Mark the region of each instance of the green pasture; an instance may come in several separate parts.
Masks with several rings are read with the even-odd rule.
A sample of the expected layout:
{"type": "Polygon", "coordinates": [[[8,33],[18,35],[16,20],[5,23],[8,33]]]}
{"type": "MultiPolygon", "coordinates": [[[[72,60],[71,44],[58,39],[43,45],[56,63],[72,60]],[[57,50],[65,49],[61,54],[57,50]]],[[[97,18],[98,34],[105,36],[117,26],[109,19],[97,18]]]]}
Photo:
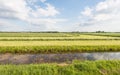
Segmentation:
{"type": "Polygon", "coordinates": [[[65,64],[67,65],[63,64],[64,65],[60,64],[62,65],[56,64],[38,64],[22,65],[0,65],[0,75],[119,75],[120,73],[120,61],[114,60],[112,61],[88,61],[74,62],[71,64],[65,64]]]}

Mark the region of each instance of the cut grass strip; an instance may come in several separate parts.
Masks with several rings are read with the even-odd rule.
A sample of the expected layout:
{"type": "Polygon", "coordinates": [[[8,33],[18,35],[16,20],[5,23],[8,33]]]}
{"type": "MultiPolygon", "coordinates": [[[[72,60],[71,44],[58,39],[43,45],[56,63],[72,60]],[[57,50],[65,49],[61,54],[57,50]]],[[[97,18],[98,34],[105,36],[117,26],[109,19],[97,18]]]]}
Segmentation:
{"type": "Polygon", "coordinates": [[[115,45],[119,45],[120,47],[120,40],[83,40],[85,41],[79,40],[81,41],[0,41],[0,46],[70,46],[74,45],[83,46],[95,46],[106,45],[104,46],[108,45],[107,46],[115,45]]]}
{"type": "Polygon", "coordinates": [[[108,40],[104,41],[101,40],[97,41],[90,40],[88,41],[0,41],[0,53],[71,53],[76,52],[74,53],[79,52],[103,52],[110,51],[108,52],[114,51],[112,52],[119,51],[120,51],[120,41],[110,40],[112,41],[108,40]]]}
{"type": "Polygon", "coordinates": [[[46,54],[51,53],[75,53],[80,52],[78,53],[83,52],[113,52],[120,51],[120,46],[111,46],[113,45],[109,46],[103,46],[105,45],[97,46],[78,46],[75,45],[71,46],[0,46],[0,53],[14,53],[12,54],[17,53],[21,53],[19,54],[23,53],[21,54],[28,53],[33,53],[31,54],[35,53],[33,54],[42,53],[46,54]]]}

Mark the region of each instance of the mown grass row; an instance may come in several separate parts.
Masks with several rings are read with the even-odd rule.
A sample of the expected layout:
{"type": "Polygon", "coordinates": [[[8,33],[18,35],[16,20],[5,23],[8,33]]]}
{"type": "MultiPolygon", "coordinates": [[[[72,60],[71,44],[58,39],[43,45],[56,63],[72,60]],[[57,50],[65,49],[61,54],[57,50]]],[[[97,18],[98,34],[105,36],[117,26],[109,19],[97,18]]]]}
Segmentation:
{"type": "Polygon", "coordinates": [[[17,53],[21,53],[19,54],[23,53],[21,54],[28,53],[35,53],[33,54],[42,53],[46,53],[44,54],[53,53],[70,53],[85,52],[113,52],[120,51],[120,46],[119,45],[117,46],[111,46],[113,45],[109,46],[103,46],[105,45],[97,46],[78,46],[74,45],[76,46],[72,45],[74,46],[0,46],[0,53],[14,53],[12,54],[17,53]]]}
{"type": "Polygon", "coordinates": [[[84,35],[78,35],[80,36],[68,37],[0,37],[0,41],[72,41],[85,40],[120,40],[120,38],[116,37],[110,37],[98,36],[84,35]]]}
{"type": "Polygon", "coordinates": [[[65,53],[80,52],[98,52],[113,51],[120,51],[120,41],[112,40],[114,41],[105,40],[107,41],[98,40],[100,41],[93,41],[89,40],[91,41],[0,41],[0,53],[65,53]]]}
{"type": "Polygon", "coordinates": [[[100,36],[105,36],[116,37],[120,37],[120,33],[93,33],[95,32],[92,33],[88,32],[90,33],[85,32],[87,33],[83,32],[85,33],[76,32],[78,33],[66,32],[53,33],[43,32],[45,33],[39,32],[34,32],[36,33],[32,32],[0,32],[0,37],[69,37],[83,35],[89,35],[93,36],[91,35],[97,36],[95,35],[100,36]]]}
{"type": "Polygon", "coordinates": [[[120,61],[115,60],[113,61],[89,61],[79,62],[75,62],[71,64],[67,65],[63,65],[61,66],[57,64],[39,64],[23,65],[0,65],[0,75],[119,75],[120,73],[120,61]]]}
{"type": "Polygon", "coordinates": [[[68,37],[0,37],[0,41],[57,41],[55,40],[66,41],[66,40],[69,41],[70,39],[70,41],[74,40],[72,41],[77,40],[120,40],[120,38],[116,37],[110,37],[98,36],[84,35],[78,35],[80,36],[68,37]]]}
{"type": "Polygon", "coordinates": [[[120,47],[120,41],[118,40],[104,40],[106,41],[100,40],[82,40],[78,41],[0,41],[0,46],[75,46],[73,45],[82,46],[98,46],[103,45],[105,46],[108,45],[106,46],[117,45],[115,46],[119,45],[120,47]]]}
{"type": "Polygon", "coordinates": [[[102,41],[107,40],[120,40],[120,39],[0,39],[0,41],[74,41],[87,40],[92,40],[90,41],[95,40],[104,40],[102,41]]]}
{"type": "MultiPolygon", "coordinates": [[[[4,33],[0,33],[0,41],[50,41],[48,40],[52,41],[57,40],[63,41],[68,40],[66,41],[70,40],[74,40],[72,41],[77,40],[75,41],[80,40],[120,40],[120,38],[118,37],[105,36],[100,36],[102,35],[104,34],[103,33],[4,33]]],[[[108,34],[109,33],[104,33],[105,34],[103,35],[108,34]]],[[[113,33],[110,34],[111,36],[112,34],[113,33]]]]}
{"type": "Polygon", "coordinates": [[[49,36],[54,37],[66,37],[70,36],[68,37],[72,36],[72,35],[65,33],[46,33],[48,32],[44,33],[37,33],[23,32],[18,32],[20,33],[14,32],[2,32],[4,33],[0,33],[0,37],[51,37],[49,36]]]}
{"type": "Polygon", "coordinates": [[[89,35],[99,36],[103,36],[116,37],[120,37],[120,33],[82,33],[82,34],[86,35],[84,34],[89,35]]]}

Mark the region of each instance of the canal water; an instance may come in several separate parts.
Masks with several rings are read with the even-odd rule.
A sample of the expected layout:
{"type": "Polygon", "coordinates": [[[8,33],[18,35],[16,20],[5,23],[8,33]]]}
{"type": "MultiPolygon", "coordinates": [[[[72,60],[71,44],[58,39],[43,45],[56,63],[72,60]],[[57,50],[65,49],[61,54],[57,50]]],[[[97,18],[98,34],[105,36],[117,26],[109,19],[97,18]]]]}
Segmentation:
{"type": "Polygon", "coordinates": [[[104,53],[99,52],[97,53],[76,53],[60,54],[8,54],[10,53],[4,54],[0,54],[0,64],[28,64],[43,63],[59,63],[70,62],[74,60],[82,60],[80,61],[89,60],[93,61],[96,60],[120,60],[120,52],[102,52],[104,53]]]}

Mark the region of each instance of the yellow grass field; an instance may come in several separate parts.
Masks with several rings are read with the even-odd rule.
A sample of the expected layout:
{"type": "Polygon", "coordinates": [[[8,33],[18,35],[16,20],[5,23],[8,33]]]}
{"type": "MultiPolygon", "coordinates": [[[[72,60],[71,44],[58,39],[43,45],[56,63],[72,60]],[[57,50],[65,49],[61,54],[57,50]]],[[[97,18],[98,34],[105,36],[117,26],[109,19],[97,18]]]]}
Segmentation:
{"type": "Polygon", "coordinates": [[[93,41],[0,41],[0,46],[70,46],[74,45],[81,46],[92,46],[105,45],[120,45],[120,41],[116,40],[108,40],[104,41],[100,40],[101,41],[97,40],[99,41],[95,41],[91,40],[93,41]]]}

